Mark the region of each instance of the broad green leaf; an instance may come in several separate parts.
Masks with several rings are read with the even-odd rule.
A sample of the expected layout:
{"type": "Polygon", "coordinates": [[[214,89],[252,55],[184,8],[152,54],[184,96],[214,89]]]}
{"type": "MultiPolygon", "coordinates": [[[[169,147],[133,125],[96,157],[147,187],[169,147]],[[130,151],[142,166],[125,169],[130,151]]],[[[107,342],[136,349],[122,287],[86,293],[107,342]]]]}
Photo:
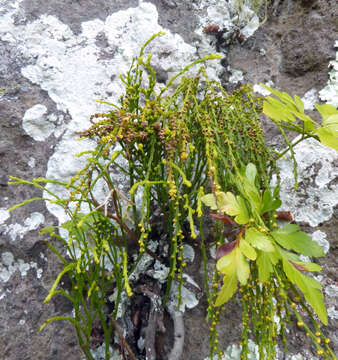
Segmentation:
{"type": "Polygon", "coordinates": [[[223,192],[217,192],[217,204],[216,199],[213,194],[208,194],[201,197],[201,201],[207,206],[208,206],[213,210],[219,210],[231,216],[236,216],[235,221],[239,224],[245,224],[249,221],[249,217],[247,209],[244,200],[240,196],[236,196],[230,192],[225,193],[223,192]]]}
{"type": "Polygon", "coordinates": [[[319,271],[323,269],[317,264],[310,262],[303,262],[297,254],[289,252],[280,247],[281,246],[276,245],[279,253],[281,254],[284,259],[289,261],[295,268],[301,271],[319,271]]]}
{"type": "Polygon", "coordinates": [[[296,110],[297,109],[295,105],[295,103],[291,96],[288,93],[279,91],[275,89],[273,89],[269,87],[264,84],[261,84],[262,86],[268,90],[277,97],[281,100],[286,104],[292,107],[290,108],[294,110],[296,110]]]}
{"type": "Polygon", "coordinates": [[[257,254],[254,248],[243,238],[240,240],[239,247],[241,251],[245,256],[251,260],[255,260],[257,258],[257,254]]]}
{"type": "Polygon", "coordinates": [[[276,99],[275,99],[271,97],[267,97],[263,105],[263,113],[274,121],[279,122],[283,121],[288,123],[291,122],[295,122],[296,118],[292,115],[292,111],[289,109],[282,103],[276,99]]]}
{"type": "Polygon", "coordinates": [[[329,117],[324,120],[323,121],[323,126],[332,132],[332,133],[337,135],[338,129],[338,111],[337,114],[329,116],[329,117]]]}
{"type": "Polygon", "coordinates": [[[239,248],[235,248],[235,268],[237,276],[238,279],[241,284],[244,285],[246,284],[250,274],[250,268],[248,263],[239,248]]]}
{"type": "Polygon", "coordinates": [[[300,97],[296,95],[294,95],[294,102],[299,112],[304,113],[304,104],[300,97]]]}
{"type": "Polygon", "coordinates": [[[244,183],[243,192],[246,196],[246,198],[256,210],[256,211],[260,213],[262,205],[262,200],[259,192],[255,185],[254,185],[246,180],[246,183],[244,183]]]}
{"type": "Polygon", "coordinates": [[[285,225],[283,228],[279,229],[284,231],[282,232],[289,233],[293,233],[299,230],[299,226],[295,224],[289,224],[285,225]]]}
{"type": "Polygon", "coordinates": [[[278,245],[276,245],[276,247],[281,255],[286,259],[292,262],[301,262],[301,260],[299,256],[297,254],[287,251],[278,245]]]}
{"type": "Polygon", "coordinates": [[[235,217],[235,221],[240,225],[248,223],[250,218],[249,215],[245,202],[243,198],[239,196],[237,196],[237,202],[239,205],[239,210],[240,210],[239,214],[235,217]]]}
{"type": "Polygon", "coordinates": [[[210,193],[211,194],[207,194],[201,197],[201,201],[207,206],[211,208],[213,210],[217,210],[216,198],[215,198],[214,194],[210,193]]]}
{"type": "Polygon", "coordinates": [[[333,105],[327,104],[320,105],[316,104],[315,107],[320,113],[323,119],[324,120],[333,115],[337,115],[338,113],[338,111],[333,105]]]}
{"type": "Polygon", "coordinates": [[[220,306],[227,302],[234,294],[236,292],[237,288],[237,280],[236,273],[234,272],[229,276],[224,276],[223,283],[223,285],[219,293],[215,302],[215,306],[220,306]]]}
{"type": "Polygon", "coordinates": [[[311,306],[320,319],[324,325],[328,325],[327,315],[323,295],[320,290],[321,286],[317,281],[312,278],[306,276],[301,273],[285,259],[283,259],[283,268],[287,277],[292,283],[296,284],[303,293],[306,300],[311,306]]]}
{"type": "Polygon", "coordinates": [[[313,241],[311,237],[305,233],[298,230],[298,226],[290,224],[276,231],[271,232],[271,236],[283,247],[288,250],[293,250],[297,252],[306,256],[319,257],[324,256],[323,248],[314,241],[313,241]]]}
{"type": "Polygon", "coordinates": [[[275,265],[281,260],[281,258],[280,254],[276,251],[268,253],[269,258],[272,264],[275,265]]]}
{"type": "Polygon", "coordinates": [[[263,198],[263,202],[262,207],[260,213],[263,214],[267,212],[276,210],[277,209],[282,205],[281,200],[272,198],[271,193],[269,189],[267,189],[264,191],[263,198]]]}
{"type": "Polygon", "coordinates": [[[270,258],[270,254],[260,251],[257,260],[257,261],[259,280],[262,283],[266,282],[270,279],[270,275],[273,271],[273,267],[270,258]]]}
{"type": "Polygon", "coordinates": [[[256,229],[252,227],[246,230],[245,239],[247,241],[254,247],[260,250],[267,252],[273,252],[275,249],[271,241],[270,240],[269,236],[266,235],[262,233],[256,229]]]}
{"type": "Polygon", "coordinates": [[[322,127],[320,127],[316,129],[316,132],[319,138],[321,143],[338,151],[338,139],[336,134],[328,128],[322,127]]]}
{"type": "Polygon", "coordinates": [[[319,265],[315,263],[309,262],[292,262],[292,266],[293,264],[298,270],[303,271],[311,271],[309,272],[317,271],[321,271],[322,269],[323,268],[319,265]]]}
{"type": "Polygon", "coordinates": [[[307,131],[312,131],[316,129],[316,124],[309,116],[297,111],[292,113],[299,119],[303,121],[304,125],[304,130],[307,131]]]}
{"type": "Polygon", "coordinates": [[[228,193],[221,193],[223,194],[219,201],[220,210],[231,216],[235,216],[235,221],[239,224],[245,224],[249,221],[249,217],[247,209],[244,201],[240,196],[236,196],[230,192],[226,192],[228,193]]]}
{"type": "Polygon", "coordinates": [[[313,131],[316,129],[315,125],[316,123],[308,116],[304,112],[304,105],[302,100],[295,94],[294,99],[288,94],[268,87],[262,84],[266,88],[273,94],[281,100],[279,100],[268,96],[264,102],[263,109],[263,113],[268,116],[273,120],[277,122],[283,121],[287,123],[293,122],[295,121],[295,117],[303,121],[305,131],[313,131]]]}
{"type": "Polygon", "coordinates": [[[220,210],[228,214],[229,215],[234,216],[239,214],[241,210],[240,211],[240,206],[235,196],[235,195],[230,192],[226,192],[222,197],[219,202],[220,210]]]}
{"type": "Polygon", "coordinates": [[[257,170],[255,165],[251,163],[250,163],[246,166],[246,169],[245,173],[246,177],[249,181],[250,182],[254,184],[257,173],[257,170]]]}
{"type": "Polygon", "coordinates": [[[235,256],[236,254],[234,250],[222,257],[217,261],[216,266],[217,270],[224,274],[229,274],[233,272],[234,271],[235,261],[235,256]]]}
{"type": "Polygon", "coordinates": [[[278,185],[274,188],[273,193],[273,198],[277,198],[275,197],[279,196],[280,190],[280,185],[278,185]]]}

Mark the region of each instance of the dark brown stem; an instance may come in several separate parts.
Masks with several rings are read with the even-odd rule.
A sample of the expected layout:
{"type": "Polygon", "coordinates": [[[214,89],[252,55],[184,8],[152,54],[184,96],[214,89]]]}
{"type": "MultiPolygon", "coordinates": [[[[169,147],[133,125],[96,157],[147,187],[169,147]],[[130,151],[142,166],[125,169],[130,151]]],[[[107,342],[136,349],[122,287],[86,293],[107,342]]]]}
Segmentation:
{"type": "Polygon", "coordinates": [[[151,304],[149,316],[148,320],[148,324],[145,330],[145,337],[146,359],[149,360],[156,360],[155,338],[157,329],[164,333],[166,330],[163,323],[163,314],[162,303],[160,295],[160,291],[159,287],[155,287],[153,291],[149,290],[146,286],[140,285],[137,289],[150,298],[151,304]]]}
{"type": "Polygon", "coordinates": [[[120,340],[121,346],[125,349],[126,349],[129,354],[131,360],[137,360],[137,359],[130,347],[124,338],[119,326],[114,318],[111,318],[111,320],[115,330],[117,333],[120,340]]]}

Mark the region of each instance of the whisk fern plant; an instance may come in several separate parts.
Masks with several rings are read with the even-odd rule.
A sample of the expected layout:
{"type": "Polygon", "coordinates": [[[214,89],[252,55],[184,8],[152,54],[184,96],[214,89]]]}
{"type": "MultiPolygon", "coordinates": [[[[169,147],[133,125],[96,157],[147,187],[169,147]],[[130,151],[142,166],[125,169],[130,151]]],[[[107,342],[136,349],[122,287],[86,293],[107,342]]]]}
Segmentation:
{"type": "MultiPolygon", "coordinates": [[[[136,284],[132,277],[145,254],[169,266],[167,282],[162,286],[163,306],[167,301],[173,281],[178,281],[178,306],[180,306],[185,263],[183,253],[183,245],[188,238],[199,238],[205,271],[205,293],[208,301],[207,318],[210,323],[210,358],[221,358],[217,337],[217,325],[221,308],[236,292],[240,295],[243,313],[242,358],[248,359],[248,339],[253,338],[258,346],[261,359],[275,359],[277,339],[281,338],[286,346],[286,336],[290,318],[294,316],[314,342],[318,354],[327,359],[333,359],[334,355],[320,327],[320,322],[327,325],[327,316],[320,284],[304,273],[322,269],[316,263],[302,261],[299,254],[315,257],[323,256],[323,250],[294,224],[278,227],[276,220],[280,216],[279,179],[274,189],[270,188],[272,175],[280,176],[276,161],[284,152],[277,153],[266,145],[260,121],[262,110],[278,126],[285,139],[288,150],[293,154],[294,143],[286,139],[285,130],[292,130],[301,133],[301,140],[311,136],[336,148],[335,135],[338,113],[327,107],[317,108],[326,117],[321,127],[306,116],[299,98],[275,91],[280,100],[255,97],[249,84],[230,94],[226,93],[220,83],[208,79],[207,73],[203,65],[192,78],[185,76],[190,67],[218,57],[212,55],[196,61],[188,66],[157,92],[155,71],[151,65],[151,55],[145,56],[145,46],[159,34],[155,34],[141,49],[139,56],[133,60],[129,71],[121,77],[126,90],[119,104],[113,104],[111,111],[91,116],[91,128],[79,133],[79,137],[93,139],[96,143],[95,149],[78,155],[86,158],[86,166],[67,183],[41,178],[30,181],[12,178],[11,184],[28,184],[45,191],[45,198],[31,199],[11,209],[36,200],[53,202],[63,208],[70,220],[60,226],[69,232],[67,237],[61,237],[57,227],[47,227],[42,232],[63,243],[68,255],[58,251],[51,241],[47,244],[65,266],[57,277],[45,302],[60,293],[73,303],[74,317],[57,317],[47,320],[43,326],[53,320],[68,320],[74,324],[80,345],[88,359],[93,359],[93,330],[99,326],[105,346],[105,358],[109,360],[119,307],[124,298],[133,296],[136,284]],[[162,224],[170,254],[152,252],[148,247],[152,232],[155,207],[163,213],[162,224]],[[215,218],[218,229],[214,235],[218,250],[214,273],[210,278],[207,270],[206,218],[215,218]],[[129,180],[129,194],[123,194],[115,185],[113,171],[118,169],[129,180]],[[49,191],[44,184],[53,183],[69,190],[69,197],[64,199],[49,191]],[[71,291],[60,288],[60,280],[66,273],[71,281],[71,291]],[[98,200],[96,192],[98,186],[105,187],[107,196],[104,202],[98,200]],[[112,294],[111,309],[107,314],[104,306],[112,294]],[[272,320],[276,317],[280,317],[280,327],[272,320]],[[132,252],[136,261],[131,261],[132,252]]],[[[128,346],[129,357],[136,358],[128,346]]]]}

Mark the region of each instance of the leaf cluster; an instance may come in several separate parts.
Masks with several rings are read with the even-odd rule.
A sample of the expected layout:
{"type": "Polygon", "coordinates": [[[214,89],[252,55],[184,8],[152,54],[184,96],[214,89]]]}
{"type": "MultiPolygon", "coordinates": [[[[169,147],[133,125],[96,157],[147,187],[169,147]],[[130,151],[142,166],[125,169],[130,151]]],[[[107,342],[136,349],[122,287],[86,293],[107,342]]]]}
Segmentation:
{"type": "MultiPolygon", "coordinates": [[[[45,192],[43,197],[31,199],[17,205],[13,209],[37,200],[47,201],[63,208],[69,220],[59,227],[47,227],[42,231],[61,241],[68,255],[58,251],[51,241],[47,244],[65,266],[57,277],[45,301],[49,301],[56,293],[65,296],[74,304],[75,318],[55,317],[48,320],[43,326],[54,320],[68,320],[74,324],[83,350],[87,358],[91,360],[91,336],[94,324],[99,321],[104,331],[105,359],[109,359],[113,324],[102,310],[110,294],[114,294],[112,317],[116,318],[122,298],[132,298],[137,266],[145,254],[169,266],[168,280],[163,287],[163,304],[165,305],[174,281],[178,283],[177,298],[180,307],[185,262],[183,252],[185,240],[195,239],[200,242],[205,276],[205,290],[208,302],[208,317],[212,324],[217,323],[219,315],[218,307],[232,298],[238,289],[242,296],[243,314],[243,358],[247,358],[248,335],[252,329],[263,358],[274,359],[277,335],[285,339],[284,321],[292,310],[297,318],[301,316],[294,307],[286,292],[286,288],[298,295],[298,290],[303,294],[302,307],[308,314],[314,326],[318,324],[306,303],[310,305],[321,321],[327,325],[327,317],[320,284],[304,272],[319,271],[320,267],[315,263],[302,261],[300,255],[315,257],[323,256],[323,250],[296,225],[290,224],[280,228],[277,224],[280,186],[270,189],[271,177],[279,172],[276,161],[285,153],[277,153],[266,145],[260,119],[262,111],[277,124],[292,153],[295,144],[287,140],[284,130],[293,130],[301,134],[301,138],[314,137],[336,149],[337,113],[329,106],[317,106],[323,117],[322,127],[317,125],[305,114],[301,99],[270,89],[279,99],[269,98],[264,101],[254,96],[250,86],[246,85],[231,94],[226,93],[220,83],[209,80],[205,69],[202,65],[193,77],[184,76],[192,67],[218,57],[213,55],[196,61],[186,67],[157,92],[156,72],[151,65],[151,55],[145,56],[145,46],[159,34],[155,34],[141,49],[138,57],[134,59],[128,72],[120,77],[126,89],[119,104],[104,103],[113,106],[112,110],[91,116],[91,128],[78,133],[82,137],[96,140],[96,148],[77,155],[86,158],[86,166],[67,182],[39,178],[31,181],[13,178],[11,184],[24,184],[36,187],[45,192]],[[210,214],[222,224],[216,234],[218,259],[213,277],[216,281],[210,290],[211,279],[208,274],[205,220],[209,213],[205,205],[217,213],[210,214]],[[163,226],[169,254],[155,254],[148,249],[148,242],[152,235],[155,209],[159,209],[163,216],[163,226]],[[63,199],[49,190],[48,184],[56,185],[68,191],[70,197],[63,199]],[[127,179],[128,189],[123,192],[114,177],[116,170],[127,179]],[[72,284],[71,294],[60,288],[60,280],[66,273],[72,284]],[[271,319],[278,315],[283,325],[279,333],[271,319]],[[106,198],[99,201],[96,190],[106,188],[106,198]],[[302,121],[301,126],[296,122],[296,118],[302,121]],[[111,269],[107,274],[107,263],[111,269]]],[[[211,356],[218,351],[216,327],[212,325],[210,334],[211,356]]],[[[317,344],[318,351],[323,349],[317,344]]]]}

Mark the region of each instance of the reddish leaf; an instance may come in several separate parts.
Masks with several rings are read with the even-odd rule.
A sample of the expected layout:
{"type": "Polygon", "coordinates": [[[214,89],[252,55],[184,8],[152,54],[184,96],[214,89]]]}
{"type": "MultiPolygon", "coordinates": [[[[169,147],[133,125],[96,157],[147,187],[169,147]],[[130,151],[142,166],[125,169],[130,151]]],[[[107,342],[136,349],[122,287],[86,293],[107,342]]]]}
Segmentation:
{"type": "Polygon", "coordinates": [[[289,222],[293,221],[293,219],[292,215],[290,211],[277,211],[276,213],[278,221],[279,220],[280,220],[291,221],[289,222]]]}
{"type": "Polygon", "coordinates": [[[241,229],[239,228],[238,228],[231,230],[231,229],[227,231],[227,230],[222,231],[222,235],[223,233],[228,240],[231,239],[236,236],[241,232],[241,229]]]}
{"type": "Polygon", "coordinates": [[[217,260],[226,255],[232,251],[236,245],[236,240],[230,242],[222,244],[217,250],[216,253],[216,260],[217,260]]]}
{"type": "Polygon", "coordinates": [[[221,221],[226,224],[234,226],[237,226],[237,223],[234,221],[228,216],[219,214],[211,213],[210,216],[216,219],[221,221]]]}
{"type": "Polygon", "coordinates": [[[303,266],[299,264],[297,264],[291,261],[289,261],[297,270],[302,271],[307,271],[306,267],[303,266]]]}

